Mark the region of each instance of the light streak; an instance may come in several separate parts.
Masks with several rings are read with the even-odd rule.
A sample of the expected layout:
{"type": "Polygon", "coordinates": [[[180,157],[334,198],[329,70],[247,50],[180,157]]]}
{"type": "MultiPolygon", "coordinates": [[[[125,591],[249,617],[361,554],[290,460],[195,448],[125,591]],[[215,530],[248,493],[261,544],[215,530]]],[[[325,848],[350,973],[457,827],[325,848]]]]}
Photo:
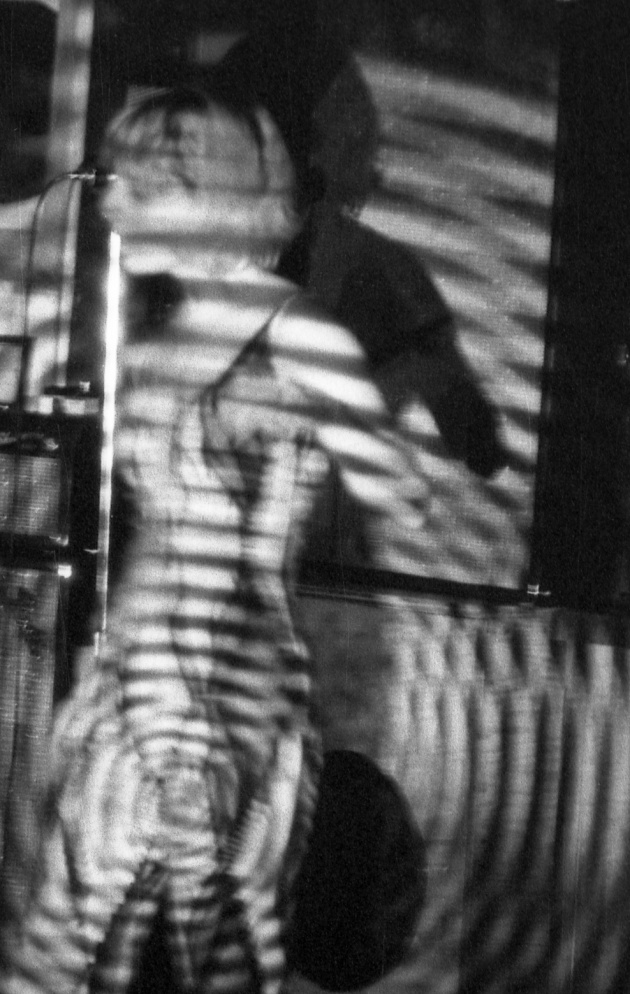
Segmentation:
{"type": "Polygon", "coordinates": [[[101,463],[99,513],[99,532],[96,588],[98,617],[97,626],[97,635],[104,632],[106,626],[111,504],[112,505],[113,445],[117,375],[117,357],[120,333],[120,307],[121,285],[120,256],[120,236],[112,231],[109,243],[109,260],[106,290],[105,353],[103,389],[101,463]]]}

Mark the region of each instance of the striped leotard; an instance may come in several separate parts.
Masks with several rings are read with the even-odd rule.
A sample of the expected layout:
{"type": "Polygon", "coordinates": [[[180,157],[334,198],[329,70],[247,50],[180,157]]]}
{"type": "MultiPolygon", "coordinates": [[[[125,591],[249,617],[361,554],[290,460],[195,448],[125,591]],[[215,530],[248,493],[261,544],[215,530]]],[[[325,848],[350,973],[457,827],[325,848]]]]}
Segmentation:
{"type": "Polygon", "coordinates": [[[278,992],[285,972],[283,937],[291,882],[305,845],[315,803],[319,748],[313,716],[313,681],[309,655],[293,626],[290,605],[290,579],[302,528],[331,458],[338,460],[345,482],[379,516],[413,515],[408,501],[418,484],[384,424],[384,405],[363,374],[362,356],[350,336],[291,297],[218,373],[206,341],[156,343],[128,350],[119,399],[116,449],[119,468],[135,495],[139,520],[110,609],[106,639],[93,671],[84,673],[56,721],[47,819],[43,833],[42,862],[32,902],[0,989],[7,994],[82,990],[122,992],[130,986],[141,950],[158,912],[163,916],[175,978],[184,991],[278,992]]]}

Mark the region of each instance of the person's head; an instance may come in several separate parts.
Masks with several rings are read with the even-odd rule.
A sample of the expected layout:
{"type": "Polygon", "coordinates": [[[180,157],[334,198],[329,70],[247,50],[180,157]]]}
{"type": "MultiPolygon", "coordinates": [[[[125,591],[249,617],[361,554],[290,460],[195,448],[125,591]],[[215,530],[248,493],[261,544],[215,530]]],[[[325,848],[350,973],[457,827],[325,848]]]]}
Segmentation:
{"type": "Polygon", "coordinates": [[[293,238],[300,225],[294,208],[295,182],[293,166],[279,132],[269,113],[216,88],[213,93],[187,88],[163,89],[139,94],[108,124],[101,159],[115,177],[102,195],[101,210],[108,222],[121,236],[127,269],[136,274],[168,272],[176,276],[224,275],[249,263],[272,270],[283,247],[293,238]]]}
{"type": "Polygon", "coordinates": [[[374,185],[374,163],[377,147],[377,114],[369,88],[353,55],[345,45],[332,38],[318,41],[308,35],[293,33],[289,39],[270,31],[261,35],[250,34],[235,45],[216,68],[214,76],[232,89],[248,95],[248,99],[266,108],[277,122],[292,159],[298,183],[298,202],[305,213],[313,203],[325,198],[337,208],[355,210],[363,205],[374,185]]]}
{"type": "Polygon", "coordinates": [[[377,114],[369,89],[355,60],[350,56],[314,108],[311,133],[310,166],[323,176],[323,196],[331,205],[354,213],[362,208],[374,188],[377,175],[375,165],[378,137],[377,114]]]}

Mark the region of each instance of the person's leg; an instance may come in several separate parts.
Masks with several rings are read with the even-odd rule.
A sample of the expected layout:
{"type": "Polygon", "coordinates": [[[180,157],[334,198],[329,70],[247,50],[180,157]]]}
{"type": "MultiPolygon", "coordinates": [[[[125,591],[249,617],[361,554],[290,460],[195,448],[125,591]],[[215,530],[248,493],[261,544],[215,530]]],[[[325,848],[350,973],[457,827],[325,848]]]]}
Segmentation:
{"type": "Polygon", "coordinates": [[[98,952],[150,853],[157,816],[158,797],[154,782],[147,777],[132,743],[127,740],[116,707],[116,687],[97,677],[92,688],[84,688],[59,715],[51,749],[51,771],[42,829],[39,860],[29,901],[22,920],[10,923],[4,953],[5,962],[0,980],[1,994],[76,994],[87,990],[98,952]]]}
{"type": "MultiPolygon", "coordinates": [[[[37,889],[18,936],[12,943],[7,956],[9,961],[5,976],[0,978],[1,994],[78,994],[95,989],[112,991],[125,990],[124,978],[130,974],[135,949],[148,929],[144,921],[134,925],[135,934],[123,931],[125,952],[120,965],[121,977],[114,983],[109,980],[94,989],[92,981],[93,968],[98,964],[98,949],[114,923],[114,935],[120,932],[120,924],[116,924],[120,906],[127,913],[124,897],[117,886],[84,888],[76,877],[63,826],[60,820],[45,840],[41,887],[37,889]]],[[[119,951],[122,947],[119,938],[116,944],[119,951]]]]}
{"type": "Polygon", "coordinates": [[[140,977],[143,955],[159,912],[161,894],[164,888],[166,874],[164,869],[155,864],[146,863],[140,870],[122,905],[115,913],[108,928],[106,938],[97,951],[94,965],[90,972],[89,989],[90,994],[123,994],[131,989],[135,980],[143,990],[144,978],[140,977]]]}
{"type": "MultiPolygon", "coordinates": [[[[304,841],[295,837],[303,834],[303,826],[311,821],[312,791],[309,784],[310,762],[305,762],[303,737],[295,733],[281,734],[276,744],[274,761],[263,782],[257,784],[238,822],[218,847],[209,822],[200,817],[196,820],[187,804],[189,842],[171,857],[164,907],[165,926],[174,974],[183,991],[201,994],[256,990],[260,994],[278,994],[286,975],[285,924],[287,902],[281,898],[288,862],[294,860],[304,841]]],[[[186,795],[191,798],[196,792],[190,790],[186,795]]]]}

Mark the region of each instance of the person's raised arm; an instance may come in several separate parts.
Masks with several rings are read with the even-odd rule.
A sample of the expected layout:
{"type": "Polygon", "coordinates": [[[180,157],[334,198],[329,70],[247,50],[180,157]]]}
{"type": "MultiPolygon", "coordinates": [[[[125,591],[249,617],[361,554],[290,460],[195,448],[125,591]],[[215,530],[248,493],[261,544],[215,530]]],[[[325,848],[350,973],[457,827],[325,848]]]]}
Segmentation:
{"type": "Polygon", "coordinates": [[[272,352],[278,373],[300,387],[312,408],[317,440],[338,466],[343,482],[351,494],[370,512],[380,518],[395,522],[397,531],[409,532],[422,527],[427,501],[427,487],[416,466],[413,455],[396,430],[379,390],[370,378],[364,354],[354,336],[334,320],[306,305],[295,304],[280,314],[271,327],[272,352]]]}

